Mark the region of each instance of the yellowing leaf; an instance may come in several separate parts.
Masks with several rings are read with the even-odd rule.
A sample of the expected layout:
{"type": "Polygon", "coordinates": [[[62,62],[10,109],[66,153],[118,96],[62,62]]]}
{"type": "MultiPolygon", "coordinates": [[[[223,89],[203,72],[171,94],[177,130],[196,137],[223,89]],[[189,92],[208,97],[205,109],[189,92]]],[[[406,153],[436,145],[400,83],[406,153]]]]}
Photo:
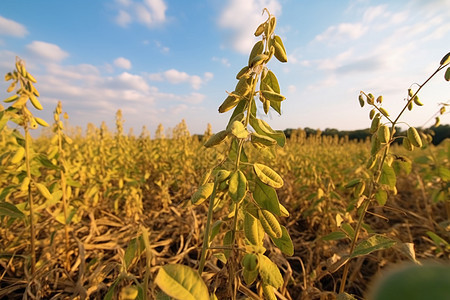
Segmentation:
{"type": "Polygon", "coordinates": [[[229,182],[229,194],[232,200],[237,203],[241,201],[245,196],[247,191],[247,180],[244,173],[242,171],[238,170],[231,175],[229,182]]]}
{"type": "Polygon", "coordinates": [[[207,183],[205,184],[200,186],[196,192],[192,195],[191,200],[192,204],[198,205],[205,201],[205,200],[209,198],[213,191],[214,183],[207,183]]]}
{"type": "Polygon", "coordinates": [[[242,123],[238,121],[235,121],[231,124],[230,129],[231,133],[237,138],[239,139],[243,139],[247,138],[249,133],[245,127],[242,123]]]}
{"type": "Polygon", "coordinates": [[[264,183],[274,188],[281,188],[284,184],[283,180],[280,175],[277,174],[274,170],[269,167],[262,164],[255,163],[253,166],[254,171],[258,178],[264,183]]]}
{"type": "Polygon", "coordinates": [[[53,198],[52,194],[49,191],[46,186],[40,183],[35,183],[35,184],[41,195],[47,199],[48,200],[52,200],[53,198]]]}
{"type": "Polygon", "coordinates": [[[264,255],[260,253],[258,255],[259,267],[259,271],[262,281],[272,286],[277,289],[281,287],[283,285],[284,281],[282,276],[276,264],[272,262],[269,258],[264,255]]]}
{"type": "Polygon", "coordinates": [[[179,264],[169,264],[171,265],[166,265],[160,268],[156,277],[155,282],[162,291],[171,297],[181,300],[209,300],[208,288],[198,273],[189,267],[179,264]]]}

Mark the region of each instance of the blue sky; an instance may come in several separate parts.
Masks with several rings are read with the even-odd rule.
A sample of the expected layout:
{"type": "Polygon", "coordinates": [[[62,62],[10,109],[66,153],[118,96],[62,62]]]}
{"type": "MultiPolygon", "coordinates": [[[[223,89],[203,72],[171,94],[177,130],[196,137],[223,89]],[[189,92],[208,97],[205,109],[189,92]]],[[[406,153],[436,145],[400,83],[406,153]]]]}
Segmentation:
{"type": "MultiPolygon", "coordinates": [[[[64,111],[68,111],[70,124],[85,127],[88,122],[98,125],[103,121],[113,130],[115,111],[122,109],[126,129],[133,127],[138,134],[144,124],[153,133],[160,122],[169,130],[185,118],[191,133],[202,133],[210,122],[215,132],[224,129],[231,112],[220,114],[216,110],[236,84],[235,75],[247,62],[250,49],[257,40],[252,34],[257,26],[267,18],[260,13],[265,6],[277,17],[276,34],[281,36],[288,54],[288,63],[282,64],[274,59],[267,65],[278,77],[282,92],[287,98],[283,103],[281,116],[273,111],[263,118],[276,129],[307,127],[318,129],[333,128],[344,130],[367,128],[370,124],[368,107],[360,108],[357,99],[360,90],[383,96],[385,108],[393,115],[397,114],[405,103],[408,88],[414,83],[422,83],[435,70],[443,56],[450,51],[450,0],[373,1],[369,0],[332,1],[260,0],[213,0],[195,1],[151,0],[71,1],[49,0],[44,1],[20,0],[4,2],[0,10],[0,73],[5,74],[13,69],[16,55],[26,61],[28,70],[36,77],[44,110],[35,114],[49,121],[58,100],[62,101],[64,111]]],[[[424,89],[420,97],[425,106],[416,107],[402,119],[411,126],[431,126],[433,121],[426,123],[439,109],[438,102],[450,102],[450,84],[444,81],[442,72],[424,89]]],[[[5,99],[7,83],[1,82],[0,89],[5,99]]],[[[442,117],[442,124],[450,123],[449,114],[442,117]]]]}

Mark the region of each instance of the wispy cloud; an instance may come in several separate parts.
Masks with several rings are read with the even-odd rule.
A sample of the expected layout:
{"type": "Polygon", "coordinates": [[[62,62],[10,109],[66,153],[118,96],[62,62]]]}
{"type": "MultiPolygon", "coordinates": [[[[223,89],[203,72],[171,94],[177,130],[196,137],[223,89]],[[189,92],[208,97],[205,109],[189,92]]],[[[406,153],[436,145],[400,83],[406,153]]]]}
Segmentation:
{"type": "Polygon", "coordinates": [[[359,38],[364,35],[367,31],[367,27],[366,27],[361,23],[342,23],[340,24],[331,26],[324,32],[320,34],[315,37],[314,41],[323,42],[330,44],[334,44],[338,43],[347,42],[350,40],[355,40],[359,38]]]}
{"type": "Polygon", "coordinates": [[[248,53],[255,41],[252,37],[255,30],[258,25],[266,20],[267,15],[262,15],[261,8],[267,8],[270,12],[278,17],[280,16],[282,7],[278,0],[248,0],[244,1],[238,0],[229,0],[225,6],[218,20],[219,27],[229,32],[228,41],[230,43],[230,47],[241,53],[248,53]]]}
{"type": "MultiPolygon", "coordinates": [[[[161,122],[168,124],[164,116],[168,114],[178,116],[194,109],[207,98],[204,94],[196,92],[190,92],[178,94],[170,92],[161,91],[157,86],[150,84],[149,75],[142,75],[125,72],[112,76],[102,73],[100,68],[91,64],[69,65],[63,65],[53,62],[42,62],[44,69],[41,69],[41,74],[34,74],[38,81],[38,86],[41,96],[41,101],[44,106],[55,106],[58,100],[62,101],[64,107],[71,111],[71,118],[80,122],[95,120],[113,120],[114,114],[118,109],[122,109],[128,119],[128,124],[135,127],[139,124],[150,124],[154,125],[161,122]],[[170,107],[177,108],[174,112],[170,107]]],[[[212,78],[212,73],[205,73],[202,77],[189,75],[183,71],[163,73],[163,79],[175,82],[187,82],[192,85],[202,84],[212,78]]]]}
{"type": "Polygon", "coordinates": [[[10,36],[19,37],[25,37],[28,33],[28,32],[25,26],[15,21],[0,16],[0,35],[10,36]]]}
{"type": "Polygon", "coordinates": [[[214,75],[209,72],[205,72],[202,77],[195,75],[189,75],[188,73],[174,69],[170,69],[163,72],[150,74],[148,76],[149,79],[155,81],[162,81],[166,80],[172,84],[189,83],[193,89],[198,90],[205,83],[212,79],[214,75]]]}
{"type": "Polygon", "coordinates": [[[115,20],[118,25],[122,27],[126,27],[133,22],[137,22],[141,24],[150,28],[163,23],[167,20],[166,13],[167,7],[166,3],[162,0],[145,0],[141,1],[125,0],[116,0],[118,7],[118,11],[115,20]]]}
{"type": "Polygon", "coordinates": [[[70,55],[66,51],[62,50],[59,46],[54,44],[41,41],[34,41],[29,44],[26,47],[30,52],[32,56],[36,56],[41,59],[48,61],[60,62],[64,59],[70,55]]]}

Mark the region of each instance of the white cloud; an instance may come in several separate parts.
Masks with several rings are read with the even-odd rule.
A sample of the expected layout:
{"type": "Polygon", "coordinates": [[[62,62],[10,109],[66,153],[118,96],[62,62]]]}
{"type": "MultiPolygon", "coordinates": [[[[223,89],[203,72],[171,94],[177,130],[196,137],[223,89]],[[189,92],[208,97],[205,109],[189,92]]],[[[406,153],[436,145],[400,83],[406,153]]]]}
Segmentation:
{"type": "Polygon", "coordinates": [[[63,50],[57,45],[45,42],[39,41],[33,41],[32,43],[27,45],[26,47],[31,53],[31,54],[47,61],[61,62],[64,58],[65,58],[70,55],[69,54],[63,50]]]}
{"type": "Polygon", "coordinates": [[[265,21],[267,18],[267,14],[261,15],[261,8],[267,8],[273,16],[279,17],[281,13],[281,5],[278,0],[248,0],[244,1],[238,0],[230,0],[223,10],[218,20],[218,25],[224,29],[229,30],[230,35],[228,38],[231,47],[241,53],[248,53],[251,49],[255,41],[253,34],[259,24],[265,21]]]}
{"type": "Polygon", "coordinates": [[[129,70],[132,66],[131,62],[127,59],[123,57],[120,57],[114,60],[114,65],[117,67],[129,70]]]}
{"type": "Polygon", "coordinates": [[[119,88],[125,90],[134,90],[142,92],[147,92],[151,89],[147,83],[144,78],[138,75],[131,74],[127,72],[123,72],[118,76],[113,78],[109,78],[108,81],[108,85],[106,86],[113,88],[119,88]]]}
{"type": "Polygon", "coordinates": [[[373,7],[369,7],[364,13],[363,18],[364,22],[371,22],[382,16],[386,14],[387,5],[378,5],[380,6],[373,7]]]}
{"type": "Polygon", "coordinates": [[[333,44],[342,42],[346,42],[350,40],[355,40],[361,37],[367,31],[367,27],[366,27],[361,23],[340,23],[342,24],[334,25],[329,27],[322,33],[316,36],[314,40],[320,42],[324,42],[328,44],[333,44]]]}
{"type": "Polygon", "coordinates": [[[162,0],[145,0],[141,2],[129,0],[117,0],[116,2],[119,7],[118,15],[116,16],[115,20],[118,25],[122,27],[126,27],[134,21],[136,21],[139,23],[148,27],[154,27],[155,25],[164,23],[166,20],[166,13],[167,7],[166,3],[162,0]]]}
{"type": "Polygon", "coordinates": [[[0,16],[0,35],[5,35],[9,36],[22,37],[27,36],[28,32],[25,26],[19,23],[9,19],[3,18],[5,17],[0,16]]]}
{"type": "Polygon", "coordinates": [[[203,78],[197,75],[189,75],[188,73],[176,70],[177,69],[170,69],[161,73],[157,73],[149,74],[148,77],[150,80],[157,81],[162,81],[166,80],[172,84],[189,83],[193,89],[197,90],[206,82],[212,79],[214,75],[210,72],[204,72],[203,78]]]}
{"type": "Polygon", "coordinates": [[[164,22],[166,18],[165,13],[167,9],[167,6],[163,0],[145,0],[146,5],[150,8],[151,12],[152,12],[153,18],[156,22],[164,22]]]}
{"type": "Polygon", "coordinates": [[[132,20],[130,14],[123,10],[119,10],[119,12],[116,18],[116,23],[122,27],[126,27],[132,20]]]}
{"type": "Polygon", "coordinates": [[[169,82],[173,84],[177,84],[183,82],[188,81],[190,77],[186,72],[181,72],[177,70],[173,69],[172,69],[165,71],[163,74],[164,76],[169,82]]]}

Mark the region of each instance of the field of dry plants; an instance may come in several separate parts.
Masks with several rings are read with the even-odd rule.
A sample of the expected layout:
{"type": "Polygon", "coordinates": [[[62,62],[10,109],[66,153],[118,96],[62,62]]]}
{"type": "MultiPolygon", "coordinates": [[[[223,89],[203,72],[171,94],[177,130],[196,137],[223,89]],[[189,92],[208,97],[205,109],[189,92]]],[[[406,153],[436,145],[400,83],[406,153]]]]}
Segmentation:
{"type": "MultiPolygon", "coordinates": [[[[267,12],[269,17],[254,33],[262,38],[252,50],[248,63],[238,74],[236,88],[218,109],[222,113],[234,109],[226,129],[213,134],[208,125],[203,136],[191,136],[184,120],[169,132],[161,125],[153,135],[144,127],[138,135],[124,133],[122,112],[117,112],[115,129],[90,124],[85,130],[72,128],[62,103],[55,108],[52,122],[34,117],[31,108],[42,109],[35,86],[36,79],[26,70],[24,62],[18,59],[15,70],[5,76],[13,81],[5,101],[9,106],[0,108],[0,299],[347,299],[419,299],[408,295],[438,299],[448,291],[450,247],[450,140],[446,140],[437,146],[431,144],[432,134],[409,127],[405,136],[395,135],[396,123],[406,110],[421,105],[417,94],[425,83],[409,93],[405,109],[395,118],[382,106],[383,98],[360,92],[360,106],[369,105],[371,138],[361,141],[318,135],[308,136],[302,129],[294,130],[289,139],[261,119],[254,99],[259,99],[265,114],[271,109],[279,113],[283,99],[276,77],[265,65],[273,57],[284,63],[287,56],[280,38],[274,34],[276,19],[267,12]],[[372,284],[396,264],[410,262],[406,270],[420,282],[395,272],[375,289],[372,284]],[[32,138],[29,132],[39,126],[46,127],[39,138],[32,138]],[[425,272],[432,280],[425,281],[419,276],[425,272]],[[392,298],[393,285],[397,294],[392,298]]],[[[447,53],[431,78],[450,63],[447,53]]],[[[450,79],[448,69],[444,79],[450,79]]]]}

